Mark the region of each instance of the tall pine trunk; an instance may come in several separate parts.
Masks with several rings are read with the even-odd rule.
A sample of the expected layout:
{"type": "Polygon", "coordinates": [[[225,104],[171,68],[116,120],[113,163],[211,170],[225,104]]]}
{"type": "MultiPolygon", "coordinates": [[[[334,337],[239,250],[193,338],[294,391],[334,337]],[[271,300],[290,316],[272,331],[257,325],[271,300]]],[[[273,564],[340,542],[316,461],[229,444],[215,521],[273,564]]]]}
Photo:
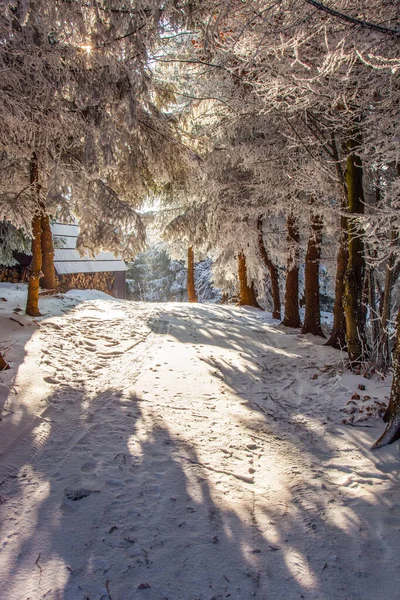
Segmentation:
{"type": "Polygon", "coordinates": [[[248,286],[247,268],[245,255],[243,253],[239,253],[238,258],[238,272],[240,289],[240,293],[239,306],[252,306],[257,308],[261,308],[257,301],[256,295],[253,282],[248,286]]]}
{"type": "Polygon", "coordinates": [[[296,328],[301,327],[301,323],[299,311],[299,244],[300,238],[299,231],[296,219],[293,213],[290,213],[287,219],[287,232],[288,252],[287,269],[285,291],[285,299],[284,316],[282,324],[286,326],[296,328]]]}
{"type": "Polygon", "coordinates": [[[364,213],[363,175],[361,159],[356,153],[360,143],[359,137],[355,135],[353,139],[348,140],[346,144],[348,152],[345,175],[347,188],[348,206],[348,259],[345,282],[344,306],[346,322],[346,333],[348,354],[351,366],[355,367],[367,358],[367,348],[365,332],[365,313],[362,306],[364,284],[365,268],[364,248],[363,235],[358,225],[357,218],[364,213]]]}
{"type": "Polygon", "coordinates": [[[369,307],[370,340],[371,352],[371,357],[376,362],[379,350],[380,330],[380,319],[377,308],[376,279],[375,268],[368,264],[366,271],[366,278],[365,276],[367,292],[367,303],[369,307]]]}
{"type": "Polygon", "coordinates": [[[257,221],[258,235],[258,240],[260,255],[265,265],[269,271],[271,284],[273,304],[273,310],[272,317],[275,319],[281,319],[281,305],[279,285],[279,274],[277,268],[272,261],[266,249],[263,238],[262,225],[262,219],[260,216],[257,221]]]}
{"type": "Polygon", "coordinates": [[[399,439],[400,437],[400,306],[399,308],[397,319],[397,336],[396,345],[394,353],[394,372],[390,398],[388,408],[384,417],[384,420],[387,424],[386,429],[382,436],[376,442],[373,447],[375,449],[391,443],[399,439]]]}
{"type": "Polygon", "coordinates": [[[187,285],[188,301],[193,303],[198,302],[198,299],[195,288],[194,273],[194,253],[193,248],[191,245],[188,249],[188,264],[187,281],[187,285]]]}
{"type": "Polygon", "coordinates": [[[390,312],[392,293],[394,285],[398,276],[398,268],[396,268],[396,256],[394,248],[398,245],[399,235],[397,228],[393,227],[391,233],[391,251],[386,269],[385,284],[381,306],[381,313],[380,336],[378,346],[378,351],[377,364],[381,370],[386,371],[390,364],[389,339],[388,330],[387,328],[390,317],[390,312]]]}
{"type": "Polygon", "coordinates": [[[302,329],[302,334],[310,333],[317,336],[324,337],[321,326],[320,313],[319,271],[321,252],[323,225],[323,221],[320,215],[312,213],[311,216],[310,233],[305,261],[305,312],[304,323],[302,329]]]}
{"type": "Polygon", "coordinates": [[[36,208],[36,213],[33,218],[32,225],[32,260],[29,268],[28,281],[28,292],[26,310],[26,314],[33,316],[40,316],[39,305],[39,282],[42,275],[42,262],[41,239],[42,228],[41,223],[41,202],[40,197],[41,189],[39,175],[39,162],[36,152],[32,156],[30,166],[30,174],[31,192],[34,196],[36,208]]]}
{"type": "Polygon", "coordinates": [[[56,289],[56,277],[54,263],[54,251],[53,238],[50,223],[50,218],[44,211],[44,206],[43,208],[43,213],[41,217],[41,224],[42,232],[41,239],[42,261],[42,268],[43,276],[40,282],[42,288],[54,290],[56,289]]]}
{"type": "Polygon", "coordinates": [[[346,349],[346,322],[343,303],[345,288],[345,278],[348,260],[348,246],[347,223],[346,217],[341,216],[341,230],[339,240],[339,245],[337,259],[337,263],[335,283],[335,300],[333,310],[333,327],[326,345],[339,349],[346,349]]]}
{"type": "Polygon", "coordinates": [[[340,231],[335,283],[335,299],[333,311],[333,327],[326,345],[339,349],[346,349],[346,322],[343,303],[345,288],[345,278],[348,260],[348,248],[347,219],[343,212],[347,212],[347,187],[344,173],[341,164],[335,134],[331,132],[331,146],[337,173],[338,181],[341,185],[343,191],[341,203],[340,231]]]}

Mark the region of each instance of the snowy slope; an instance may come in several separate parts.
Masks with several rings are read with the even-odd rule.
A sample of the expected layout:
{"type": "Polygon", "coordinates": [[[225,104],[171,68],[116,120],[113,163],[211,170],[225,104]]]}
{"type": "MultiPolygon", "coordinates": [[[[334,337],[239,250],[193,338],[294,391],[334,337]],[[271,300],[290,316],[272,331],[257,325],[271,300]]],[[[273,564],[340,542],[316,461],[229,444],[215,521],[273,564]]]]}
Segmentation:
{"type": "Polygon", "coordinates": [[[281,327],[261,311],[216,305],[146,304],[114,300],[103,295],[85,302],[86,292],[42,300],[50,314],[37,320],[18,315],[25,327],[8,320],[13,306],[22,301],[23,289],[13,300],[10,289],[0,288],[8,298],[1,306],[0,320],[19,341],[9,358],[13,368],[0,376],[8,386],[15,375],[15,387],[2,389],[6,409],[1,422],[0,490],[2,530],[0,560],[1,600],[124,600],[137,599],[202,600],[223,599],[396,600],[398,596],[397,542],[400,523],[398,444],[373,454],[369,449],[383,425],[373,416],[352,427],[341,423],[348,415],[340,411],[356,392],[381,401],[388,396],[390,382],[367,379],[345,372],[340,352],[322,346],[323,342],[281,327]]]}

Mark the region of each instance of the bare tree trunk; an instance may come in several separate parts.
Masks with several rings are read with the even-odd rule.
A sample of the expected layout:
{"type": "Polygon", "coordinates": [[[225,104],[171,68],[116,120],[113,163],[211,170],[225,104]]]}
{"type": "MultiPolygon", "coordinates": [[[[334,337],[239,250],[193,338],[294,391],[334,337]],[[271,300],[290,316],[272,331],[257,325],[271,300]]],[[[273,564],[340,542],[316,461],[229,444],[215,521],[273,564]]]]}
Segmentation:
{"type": "Polygon", "coordinates": [[[239,253],[238,258],[238,272],[240,288],[240,293],[239,306],[251,306],[262,309],[261,308],[257,301],[253,281],[250,286],[248,285],[247,272],[246,259],[244,253],[239,253]]]}
{"type": "Polygon", "coordinates": [[[381,321],[381,333],[379,342],[378,357],[378,366],[384,371],[386,371],[390,363],[389,344],[389,337],[387,327],[390,316],[390,308],[393,285],[392,271],[388,263],[386,270],[385,283],[383,294],[381,321]]]}
{"type": "Polygon", "coordinates": [[[349,254],[345,282],[344,306],[346,321],[346,333],[349,358],[351,366],[355,367],[367,358],[367,348],[365,332],[365,316],[362,304],[362,299],[364,286],[365,264],[363,235],[357,223],[357,216],[364,213],[364,199],[362,177],[362,165],[360,157],[355,152],[360,143],[356,134],[353,139],[348,140],[346,144],[348,152],[345,177],[347,186],[348,198],[348,250],[349,254]]]}
{"type": "Polygon", "coordinates": [[[310,333],[317,336],[324,337],[321,326],[320,313],[319,271],[321,252],[323,221],[321,216],[317,214],[311,214],[311,228],[305,261],[305,312],[304,323],[302,329],[302,334],[310,333]]]}
{"type": "Polygon", "coordinates": [[[36,153],[34,153],[31,160],[30,169],[30,180],[32,192],[34,195],[37,211],[33,218],[32,227],[32,260],[29,268],[28,287],[28,292],[26,310],[26,314],[33,316],[40,316],[39,305],[39,281],[42,275],[42,262],[41,239],[42,228],[41,227],[41,209],[40,194],[41,188],[39,178],[39,161],[36,153]]]}
{"type": "Polygon", "coordinates": [[[378,356],[377,361],[379,368],[386,372],[390,364],[389,341],[389,337],[387,327],[390,317],[390,311],[392,294],[393,288],[398,276],[399,272],[395,265],[396,261],[396,256],[393,248],[398,245],[399,237],[399,233],[397,229],[393,227],[391,234],[391,245],[392,249],[388,261],[386,269],[385,284],[383,295],[383,300],[381,306],[381,318],[380,337],[378,346],[378,356]]]}
{"type": "Polygon", "coordinates": [[[368,266],[367,269],[366,276],[368,300],[369,310],[370,311],[369,318],[371,329],[371,342],[372,354],[374,354],[376,359],[380,337],[380,318],[377,310],[376,293],[376,279],[375,270],[372,266],[368,266]]]}
{"type": "Polygon", "coordinates": [[[43,212],[41,219],[41,224],[42,232],[41,239],[42,261],[42,267],[43,277],[40,282],[42,288],[56,290],[56,279],[54,263],[54,251],[53,238],[51,229],[49,216],[43,212]]]}
{"type": "Polygon", "coordinates": [[[0,353],[0,371],[2,371],[6,370],[10,368],[8,364],[5,360],[3,356],[0,353]]]}
{"type": "Polygon", "coordinates": [[[393,380],[388,408],[384,416],[384,420],[387,424],[386,429],[382,436],[377,441],[372,448],[376,449],[400,439],[400,306],[399,309],[397,319],[397,336],[396,345],[394,353],[394,369],[393,380]]]}
{"type": "Polygon", "coordinates": [[[260,254],[265,266],[268,268],[270,276],[273,302],[273,310],[272,317],[275,319],[281,319],[281,304],[279,286],[279,275],[277,267],[273,263],[267,252],[263,239],[262,226],[262,219],[261,217],[257,219],[258,235],[258,239],[260,254]]]}
{"type": "Polygon", "coordinates": [[[188,249],[188,262],[187,283],[188,301],[192,303],[198,302],[198,299],[195,288],[194,275],[194,253],[193,248],[191,245],[188,249]]]}
{"type": "Polygon", "coordinates": [[[333,325],[332,330],[326,345],[339,349],[347,349],[346,336],[346,322],[343,303],[345,288],[345,277],[348,260],[348,250],[347,219],[343,212],[347,211],[347,196],[348,194],[346,181],[340,160],[339,151],[337,146],[335,134],[331,132],[331,146],[333,155],[335,160],[335,164],[338,180],[342,186],[343,192],[341,203],[340,233],[335,284],[335,299],[333,311],[333,325]]]}
{"type": "Polygon", "coordinates": [[[287,231],[288,253],[287,270],[285,290],[285,301],[284,316],[282,324],[286,326],[296,328],[301,327],[301,323],[299,311],[299,244],[300,238],[298,226],[294,214],[290,213],[287,219],[287,231]]]}
{"type": "Polygon", "coordinates": [[[335,301],[333,311],[333,327],[326,345],[339,349],[346,349],[346,322],[343,304],[343,300],[345,289],[345,277],[348,260],[347,221],[346,217],[341,216],[341,231],[339,241],[339,246],[337,258],[337,264],[335,284],[335,301]]]}

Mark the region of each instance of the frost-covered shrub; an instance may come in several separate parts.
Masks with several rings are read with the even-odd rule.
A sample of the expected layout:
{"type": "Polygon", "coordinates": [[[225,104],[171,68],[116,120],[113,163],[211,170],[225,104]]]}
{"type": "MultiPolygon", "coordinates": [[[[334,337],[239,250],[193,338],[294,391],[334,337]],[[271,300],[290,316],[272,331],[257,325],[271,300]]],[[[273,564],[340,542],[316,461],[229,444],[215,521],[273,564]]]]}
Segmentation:
{"type": "Polygon", "coordinates": [[[164,248],[156,246],[138,255],[128,268],[128,297],[134,300],[138,300],[150,302],[183,301],[187,301],[186,286],[186,269],[181,261],[171,260],[164,248]]]}
{"type": "Polygon", "coordinates": [[[19,253],[30,254],[31,252],[30,245],[31,247],[31,241],[23,231],[15,227],[7,221],[2,221],[0,224],[0,265],[5,266],[13,266],[17,264],[14,254],[19,253]]]}
{"type": "Polygon", "coordinates": [[[195,265],[195,286],[199,302],[220,302],[222,295],[222,293],[220,289],[214,287],[212,276],[212,260],[209,258],[203,261],[202,261],[195,265]]]}
{"type": "MultiPolygon", "coordinates": [[[[165,249],[161,246],[156,246],[140,254],[136,258],[129,266],[127,275],[128,299],[152,302],[180,301],[187,301],[187,268],[182,260],[171,260],[165,249]]],[[[211,270],[212,266],[212,261],[208,259],[198,263],[195,267],[195,284],[199,302],[219,302],[221,297],[221,291],[213,287],[211,270]]]]}

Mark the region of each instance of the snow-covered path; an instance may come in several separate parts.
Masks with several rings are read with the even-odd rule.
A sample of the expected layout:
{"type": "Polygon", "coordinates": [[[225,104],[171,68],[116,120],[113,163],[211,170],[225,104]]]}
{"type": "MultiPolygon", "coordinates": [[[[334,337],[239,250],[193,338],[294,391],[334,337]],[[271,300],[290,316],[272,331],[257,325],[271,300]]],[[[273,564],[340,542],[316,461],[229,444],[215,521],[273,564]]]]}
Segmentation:
{"type": "Polygon", "coordinates": [[[36,344],[41,350],[39,368],[49,391],[41,414],[24,438],[10,444],[1,457],[1,510],[0,596],[2,600],[126,600],[141,598],[152,600],[274,599],[357,600],[397,600],[400,580],[396,548],[400,530],[398,446],[375,454],[368,451],[378,428],[352,428],[341,425],[341,408],[363,380],[370,395],[378,394],[376,383],[329,368],[340,365],[340,354],[317,341],[278,327],[259,311],[207,305],[168,304],[154,305],[97,300],[84,303],[60,316],[42,320],[36,344]]]}

